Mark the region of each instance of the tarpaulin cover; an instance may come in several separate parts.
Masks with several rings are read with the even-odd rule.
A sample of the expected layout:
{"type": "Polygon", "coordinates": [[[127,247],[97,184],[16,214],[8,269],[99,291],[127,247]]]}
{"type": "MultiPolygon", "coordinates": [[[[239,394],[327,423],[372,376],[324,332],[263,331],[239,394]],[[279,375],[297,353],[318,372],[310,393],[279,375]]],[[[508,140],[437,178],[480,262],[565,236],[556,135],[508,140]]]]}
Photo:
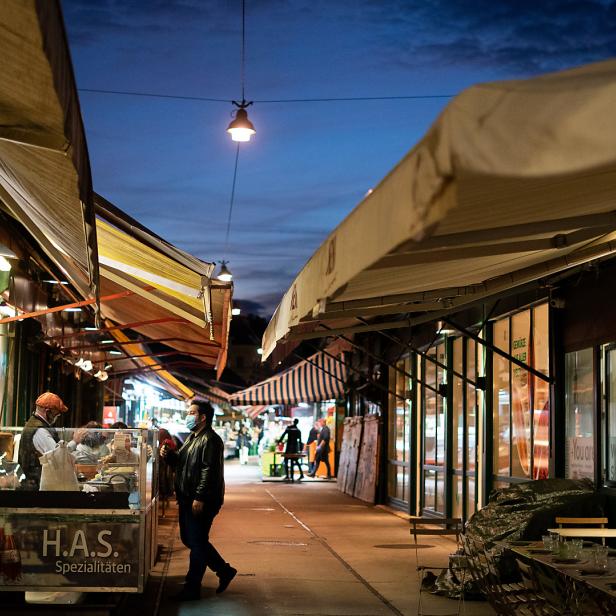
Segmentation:
{"type": "MultiPolygon", "coordinates": [[[[598,517],[604,515],[601,496],[595,491],[594,484],[588,479],[573,480],[567,479],[547,479],[523,483],[493,492],[487,505],[472,516],[465,528],[465,535],[486,544],[488,549],[495,549],[499,567],[504,583],[518,578],[518,574],[513,554],[496,546],[493,542],[500,541],[527,540],[540,540],[549,528],[554,528],[556,516],[575,517],[598,517]]],[[[443,574],[434,582],[434,591],[452,597],[459,596],[460,586],[450,574],[443,574]]],[[[473,594],[470,580],[465,586],[465,592],[473,594]]]]}

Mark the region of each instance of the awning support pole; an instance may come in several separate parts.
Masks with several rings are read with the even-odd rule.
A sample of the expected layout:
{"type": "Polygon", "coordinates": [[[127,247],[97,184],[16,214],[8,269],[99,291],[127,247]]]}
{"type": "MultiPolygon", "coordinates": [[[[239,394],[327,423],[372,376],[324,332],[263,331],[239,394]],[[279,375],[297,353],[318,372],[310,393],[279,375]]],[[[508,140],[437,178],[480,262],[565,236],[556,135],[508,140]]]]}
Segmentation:
{"type": "MultiPolygon", "coordinates": [[[[96,304],[98,300],[95,298],[85,300],[32,312],[24,313],[19,315],[0,319],[0,324],[8,323],[29,318],[33,318],[56,312],[60,312],[70,308],[77,308],[84,307],[89,305],[96,304]]],[[[131,291],[127,290],[122,292],[117,293],[100,298],[101,301],[111,301],[127,297],[135,294],[131,291]]]]}
{"type": "MultiPolygon", "coordinates": [[[[345,341],[358,350],[365,353],[373,359],[384,364],[390,368],[417,383],[424,386],[435,393],[439,394],[439,390],[426,383],[417,377],[409,373],[404,370],[393,365],[373,353],[364,347],[359,345],[343,335],[338,335],[335,337],[345,341]]],[[[322,324],[320,324],[326,328],[328,327],[322,324]]]]}
{"type": "Polygon", "coordinates": [[[66,339],[107,332],[128,329],[133,329],[137,327],[141,327],[151,325],[170,323],[188,323],[185,319],[178,317],[164,317],[162,318],[116,325],[108,327],[102,327],[97,330],[81,330],[69,333],[61,334],[54,336],[46,337],[46,340],[66,339]]]}
{"type": "MultiPolygon", "coordinates": [[[[393,395],[393,396],[406,402],[407,398],[398,394],[397,392],[391,390],[387,387],[376,381],[367,377],[358,369],[354,367],[348,363],[344,364],[353,372],[359,375],[365,382],[375,386],[376,387],[389,395],[393,395]]],[[[339,362],[344,363],[337,357],[325,350],[320,350],[324,354],[329,357],[339,362]]],[[[319,350],[316,346],[310,344],[314,349],[319,350]]]]}
{"type": "MultiPolygon", "coordinates": [[[[209,348],[218,348],[219,344],[213,344],[209,342],[204,342],[194,341],[186,339],[174,337],[170,337],[166,338],[153,338],[122,341],[118,341],[114,340],[113,343],[105,343],[99,342],[94,344],[82,345],[77,345],[69,347],[64,347],[64,350],[101,349],[112,348],[115,346],[119,346],[137,344],[144,344],[159,343],[171,341],[185,342],[199,346],[205,346],[209,348]]],[[[183,351],[188,354],[193,354],[185,351],[183,351]]],[[[89,332],[93,334],[97,332],[89,332]]]]}
{"type": "MultiPolygon", "coordinates": [[[[449,370],[447,366],[435,358],[422,351],[421,351],[409,343],[407,343],[396,337],[381,331],[377,331],[377,333],[388,339],[396,344],[399,344],[403,346],[407,349],[416,353],[426,360],[451,373],[465,382],[471,385],[477,389],[478,387],[477,383],[473,380],[455,370],[449,370]]],[[[357,320],[363,323],[368,323],[363,319],[357,316],[357,320]]]]}
{"type": "Polygon", "coordinates": [[[212,308],[211,289],[211,278],[205,276],[201,276],[201,288],[199,296],[201,297],[203,304],[205,322],[209,325],[209,337],[212,342],[214,339],[214,328],[212,308]]]}
{"type": "Polygon", "coordinates": [[[481,338],[475,334],[457,324],[447,317],[442,319],[465,336],[482,345],[494,353],[506,359],[510,362],[546,382],[552,384],[554,383],[554,379],[544,374],[513,356],[494,345],[481,338]]]}

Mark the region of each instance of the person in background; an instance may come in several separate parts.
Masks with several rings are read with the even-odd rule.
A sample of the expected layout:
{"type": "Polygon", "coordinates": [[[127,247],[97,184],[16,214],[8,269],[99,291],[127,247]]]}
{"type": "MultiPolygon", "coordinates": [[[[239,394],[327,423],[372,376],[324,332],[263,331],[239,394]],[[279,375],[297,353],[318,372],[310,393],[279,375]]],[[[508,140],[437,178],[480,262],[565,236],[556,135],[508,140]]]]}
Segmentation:
{"type": "Polygon", "coordinates": [[[208,566],[220,578],[216,593],[224,592],[238,571],[224,560],[209,540],[209,535],[214,519],[223,505],[225,488],[224,479],[224,443],[213,429],[214,408],[207,401],[190,405],[186,418],[186,426],[190,430],[190,434],[178,452],[164,447],[160,453],[166,462],[175,468],[175,490],[179,511],[180,536],[183,543],[190,551],[189,566],[183,589],[175,598],[182,601],[199,599],[202,579],[208,566]]]}
{"type": "MultiPolygon", "coordinates": [[[[317,441],[319,433],[319,424],[315,422],[309,433],[307,441],[305,447],[306,452],[310,457],[310,450],[309,448],[310,444],[317,441]]],[[[309,474],[313,474],[315,469],[314,464],[314,457],[311,461],[309,458],[309,474]]]]}
{"type": "MultiPolygon", "coordinates": [[[[159,478],[159,490],[162,506],[162,514],[164,514],[168,499],[174,494],[174,471],[170,464],[158,464],[159,478]]],[[[164,448],[169,451],[176,452],[178,447],[175,440],[165,428],[160,428],[158,433],[159,451],[162,458],[164,448]]]]}
{"type": "Polygon", "coordinates": [[[327,479],[331,479],[332,477],[329,459],[330,445],[330,430],[324,421],[318,439],[313,471],[309,476],[314,477],[322,461],[325,465],[327,470],[327,479]]]}
{"type": "Polygon", "coordinates": [[[41,476],[41,466],[39,459],[43,454],[55,449],[60,439],[54,426],[58,418],[69,410],[57,394],[50,392],[45,392],[38,397],[35,402],[35,411],[25,424],[21,437],[18,458],[19,464],[25,475],[24,488],[38,490],[41,476]]]}
{"type": "Polygon", "coordinates": [[[238,440],[239,456],[240,464],[248,464],[249,450],[251,438],[246,427],[242,426],[238,435],[238,440]]]}
{"type": "MultiPolygon", "coordinates": [[[[286,438],[286,443],[285,454],[298,454],[302,451],[301,432],[298,427],[299,420],[295,418],[292,425],[288,426],[277,442],[280,443],[286,438]]],[[[285,456],[285,480],[289,480],[292,479],[294,471],[294,465],[296,465],[300,473],[300,480],[304,478],[304,476],[299,459],[285,456]]]]}
{"type": "Polygon", "coordinates": [[[83,464],[96,465],[102,457],[109,454],[109,449],[106,444],[104,434],[101,430],[102,426],[96,422],[90,421],[82,428],[76,430],[73,439],[68,445],[74,459],[77,464],[83,464]]]}

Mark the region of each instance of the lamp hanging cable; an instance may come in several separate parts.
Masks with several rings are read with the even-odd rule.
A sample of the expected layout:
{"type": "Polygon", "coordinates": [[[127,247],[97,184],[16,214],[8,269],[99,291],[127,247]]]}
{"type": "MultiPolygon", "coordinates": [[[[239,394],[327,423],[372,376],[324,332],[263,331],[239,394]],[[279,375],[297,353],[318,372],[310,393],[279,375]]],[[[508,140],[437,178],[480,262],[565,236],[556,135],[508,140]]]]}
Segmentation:
{"type": "Polygon", "coordinates": [[[237,144],[235,159],[231,194],[228,214],[224,248],[223,255],[227,256],[229,241],[232,218],[232,214],[234,202],[237,178],[238,166],[239,155],[240,149],[240,143],[237,144]]]}
{"type": "Polygon", "coordinates": [[[240,102],[233,100],[232,104],[238,108],[234,120],[228,125],[227,132],[230,134],[233,141],[242,142],[246,142],[250,141],[251,136],[256,133],[254,126],[250,121],[246,110],[254,102],[245,100],[245,7],[245,0],[241,0],[242,14],[240,66],[240,80],[242,99],[240,102]]]}

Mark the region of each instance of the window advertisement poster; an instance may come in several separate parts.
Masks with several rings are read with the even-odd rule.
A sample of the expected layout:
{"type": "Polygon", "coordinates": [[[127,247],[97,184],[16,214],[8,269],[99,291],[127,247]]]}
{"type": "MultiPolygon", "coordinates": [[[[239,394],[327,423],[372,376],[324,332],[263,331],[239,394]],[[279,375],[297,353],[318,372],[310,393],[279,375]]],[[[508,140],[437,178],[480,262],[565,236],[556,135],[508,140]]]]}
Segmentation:
{"type": "Polygon", "coordinates": [[[72,587],[73,588],[98,590],[105,588],[138,589],[140,565],[138,550],[140,525],[138,516],[115,516],[28,514],[0,514],[0,590],[29,590],[72,587]]]}
{"type": "Polygon", "coordinates": [[[589,478],[594,479],[594,441],[593,437],[571,437],[567,439],[567,477],[572,479],[589,478]]]}

